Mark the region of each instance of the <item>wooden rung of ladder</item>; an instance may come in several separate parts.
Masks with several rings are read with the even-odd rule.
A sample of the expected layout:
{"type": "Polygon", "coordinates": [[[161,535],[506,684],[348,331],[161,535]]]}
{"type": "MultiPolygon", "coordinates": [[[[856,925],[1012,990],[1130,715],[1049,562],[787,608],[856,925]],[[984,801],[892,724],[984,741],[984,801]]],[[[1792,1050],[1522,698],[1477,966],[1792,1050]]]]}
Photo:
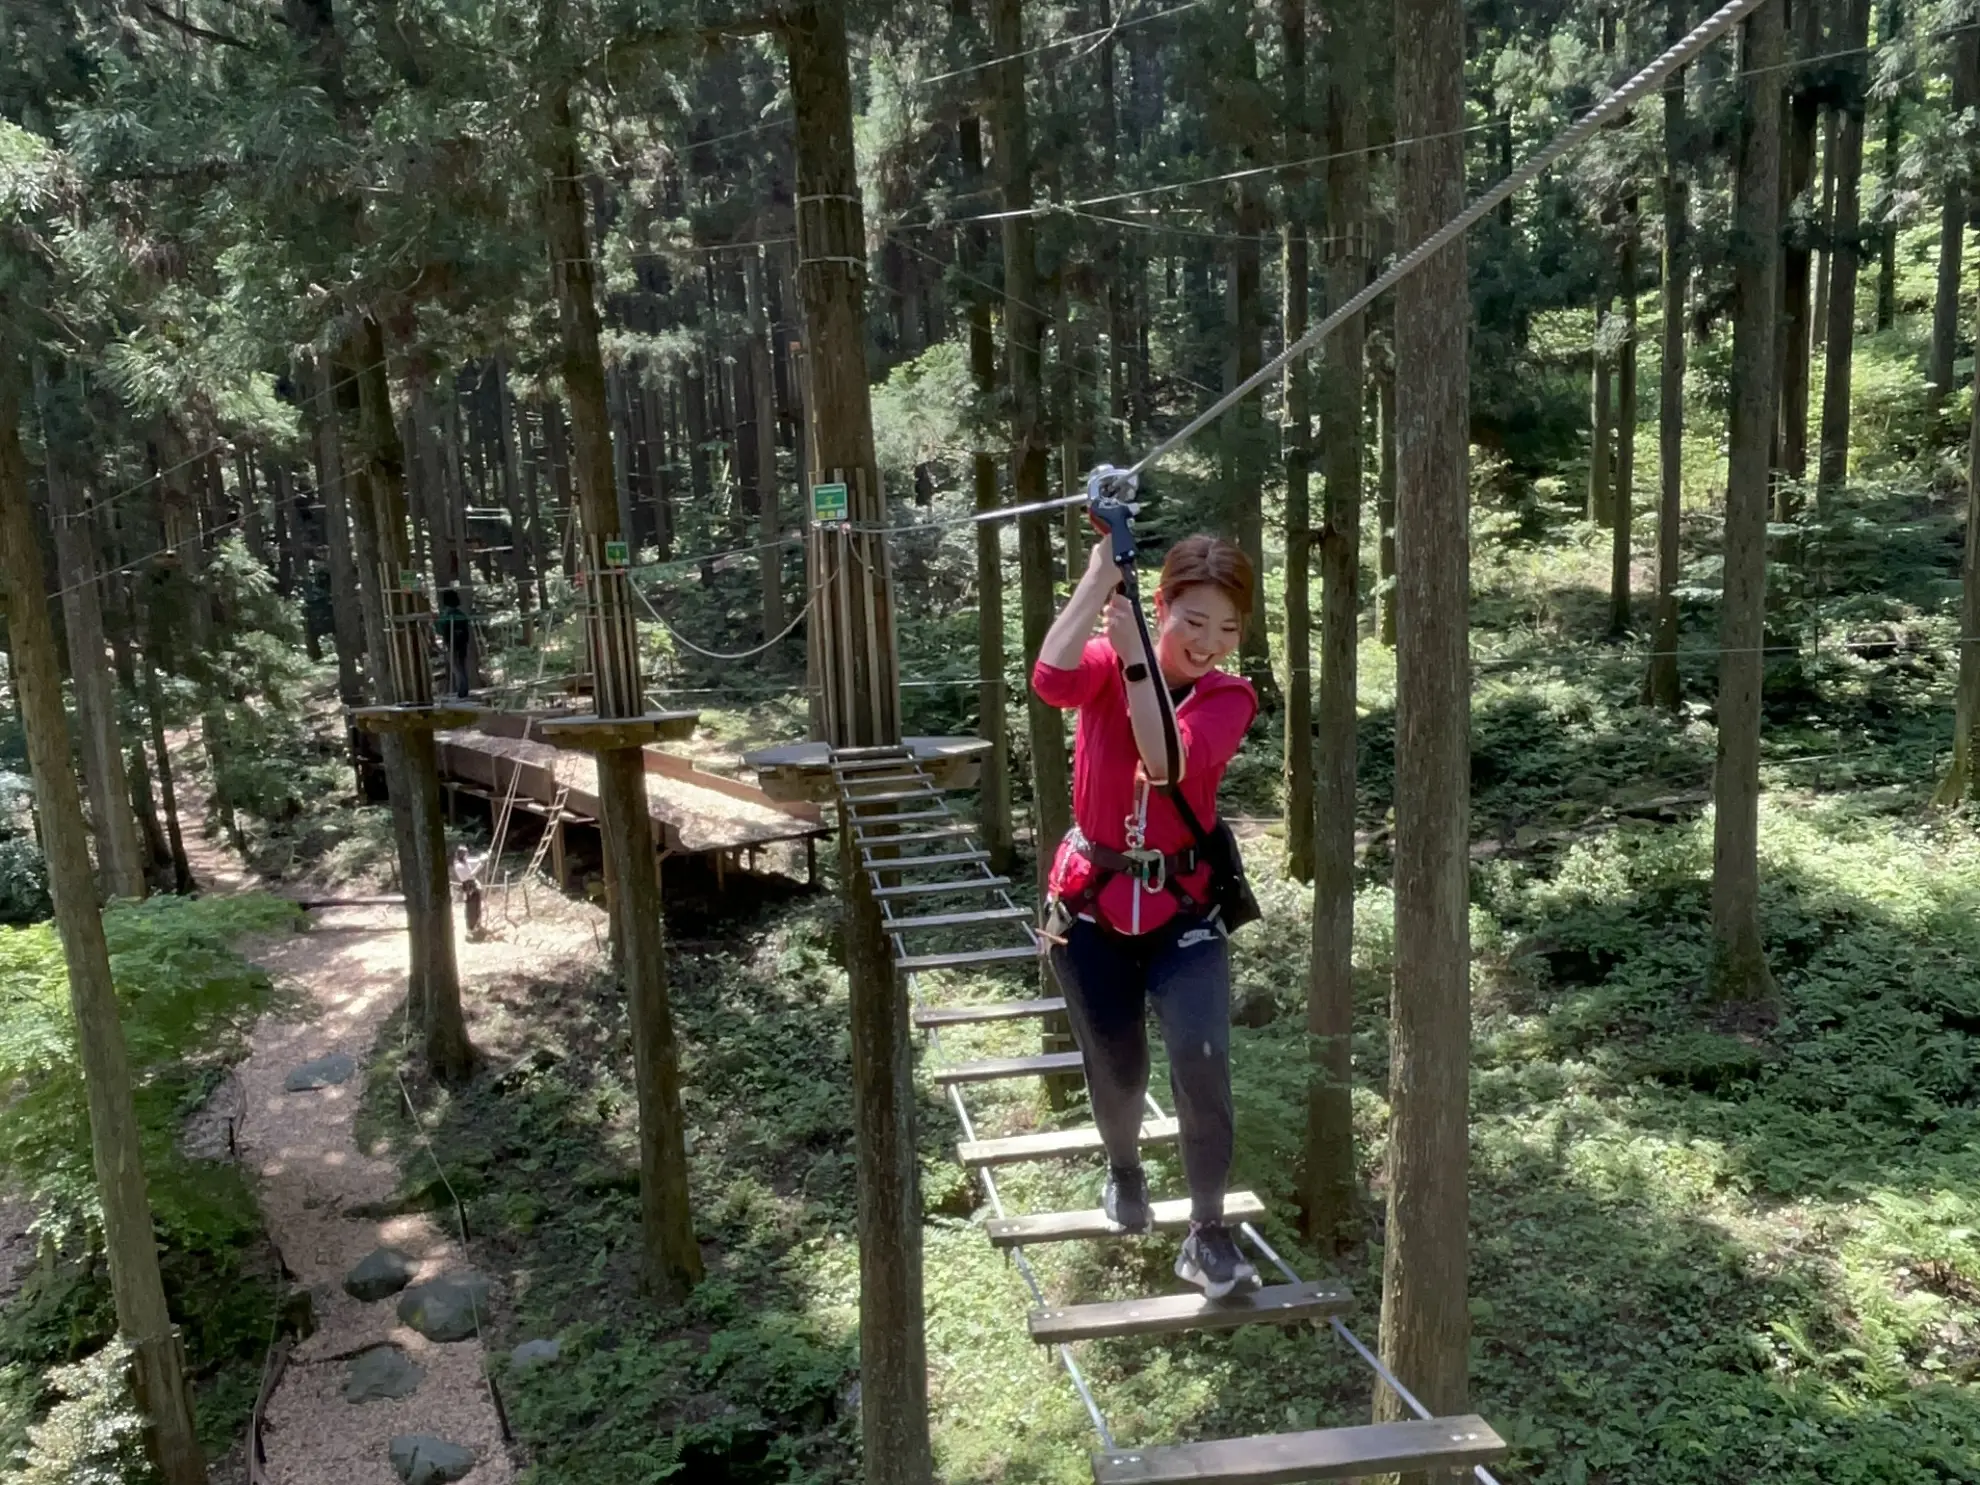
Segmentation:
{"type": "Polygon", "coordinates": [[[1092,1457],[1094,1485],[1288,1485],[1302,1481],[1356,1479],[1402,1472],[1464,1470],[1502,1458],[1508,1446],[1480,1416],[1465,1415],[1095,1453],[1092,1457]]]}
{"type": "Polygon", "coordinates": [[[970,1005],[915,1008],[912,1020],[916,1026],[926,1029],[1046,1016],[1065,1011],[1066,1004],[1062,996],[1036,999],[982,1003],[970,1005]]]}
{"type": "Polygon", "coordinates": [[[1021,946],[978,949],[935,954],[906,956],[895,959],[896,968],[904,973],[916,973],[1036,959],[1039,953],[1038,947],[1028,944],[1021,946]]]}
{"type": "Polygon", "coordinates": [[[884,757],[865,759],[835,759],[832,766],[837,774],[855,774],[870,773],[897,767],[908,760],[904,752],[896,752],[884,757]]]}
{"type": "Polygon", "coordinates": [[[890,934],[913,930],[932,930],[1002,922],[1027,921],[1033,916],[1031,910],[1023,907],[1002,907],[986,910],[890,918],[884,923],[885,931],[890,934]]]}
{"type": "Polygon", "coordinates": [[[860,805],[876,795],[852,793],[853,789],[870,787],[880,789],[892,786],[913,784],[933,788],[933,781],[925,775],[918,773],[897,773],[850,779],[841,781],[841,789],[847,802],[860,805]]]}
{"type": "Polygon", "coordinates": [[[1131,1300],[1034,1309],[1027,1320],[1031,1339],[1044,1345],[1082,1340],[1237,1328],[1252,1324],[1326,1318],[1347,1312],[1352,1306],[1352,1293],[1346,1286],[1326,1281],[1268,1286],[1214,1300],[1200,1293],[1156,1296],[1131,1300]]]}
{"type": "Polygon", "coordinates": [[[913,868],[917,869],[982,862],[987,862],[989,857],[986,851],[972,849],[968,851],[914,856],[888,857],[864,860],[864,865],[868,871],[892,871],[913,868]]]}
{"type": "Polygon", "coordinates": [[[853,816],[856,833],[860,826],[869,826],[945,819],[953,820],[956,816],[944,805],[933,810],[891,813],[877,816],[853,816]]]}
{"type": "Polygon", "coordinates": [[[856,764],[868,760],[905,759],[911,757],[910,749],[900,744],[846,747],[833,749],[831,756],[832,767],[838,768],[846,764],[856,764]]]}
{"type": "Polygon", "coordinates": [[[937,1069],[933,1075],[935,1083],[942,1086],[1022,1077],[1078,1073],[1083,1067],[1083,1058],[1077,1051],[970,1062],[937,1069]]]}
{"type": "MultiPolygon", "coordinates": [[[[1089,1210],[1034,1214],[988,1220],[984,1227],[992,1246],[1002,1249],[1048,1242],[1095,1239],[1120,1236],[1123,1230],[1113,1225],[1099,1208],[1089,1210]]],[[[1188,1197],[1151,1203],[1152,1226],[1161,1231],[1178,1231],[1187,1228],[1191,1217],[1191,1202],[1188,1197]]],[[[1232,1191],[1225,1194],[1223,1216],[1227,1223],[1259,1220],[1266,1214],[1262,1201],[1251,1191],[1232,1191]]]]}
{"type": "MultiPolygon", "coordinates": [[[[919,844],[970,836],[975,828],[965,822],[948,826],[889,835],[885,834],[870,835],[855,827],[855,837],[862,846],[873,847],[883,846],[888,847],[909,844],[919,844]]],[[[875,824],[885,823],[885,820],[868,822],[875,824]]]]}
{"type": "MultiPolygon", "coordinates": [[[[957,1148],[958,1161],[966,1167],[977,1168],[1092,1154],[1105,1149],[1097,1126],[1088,1125],[1060,1131],[1049,1131],[992,1139],[960,1142],[957,1148]]],[[[1173,1118],[1145,1120],[1139,1133],[1142,1146],[1175,1142],[1179,1136],[1179,1123],[1173,1118]]]]}
{"type": "Polygon", "coordinates": [[[863,796],[843,796],[845,805],[856,810],[872,805],[939,798],[942,792],[932,787],[913,790],[898,790],[863,796]]]}
{"type": "MultiPolygon", "coordinates": [[[[878,900],[886,900],[920,896],[1007,888],[1012,884],[1008,877],[992,875],[978,878],[885,886],[875,888],[872,895],[878,900]]],[[[876,871],[888,870],[888,862],[870,868],[876,871]]]]}

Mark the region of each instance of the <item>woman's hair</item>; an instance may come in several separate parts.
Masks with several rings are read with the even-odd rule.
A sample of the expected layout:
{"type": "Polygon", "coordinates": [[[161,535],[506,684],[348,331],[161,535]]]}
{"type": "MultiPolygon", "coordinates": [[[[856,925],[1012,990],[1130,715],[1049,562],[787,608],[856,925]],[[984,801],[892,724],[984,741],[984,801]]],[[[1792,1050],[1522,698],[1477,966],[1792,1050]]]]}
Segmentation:
{"type": "Polygon", "coordinates": [[[1241,623],[1248,622],[1252,612],[1254,571],[1251,561],[1239,546],[1206,534],[1196,534],[1179,541],[1167,552],[1156,592],[1162,604],[1172,604],[1178,594],[1189,587],[1206,584],[1216,587],[1231,599],[1241,623]]]}

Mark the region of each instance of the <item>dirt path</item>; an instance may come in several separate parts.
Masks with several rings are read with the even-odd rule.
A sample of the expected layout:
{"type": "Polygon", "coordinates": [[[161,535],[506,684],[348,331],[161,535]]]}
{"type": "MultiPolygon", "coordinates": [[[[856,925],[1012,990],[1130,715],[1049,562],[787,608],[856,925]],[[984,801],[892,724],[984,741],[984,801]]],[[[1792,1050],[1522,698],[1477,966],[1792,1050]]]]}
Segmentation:
{"type": "MultiPolygon", "coordinates": [[[[484,1379],[486,1359],[480,1338],[438,1344],[398,1321],[396,1296],[364,1304],[344,1292],[343,1279],[358,1261],[380,1245],[396,1249],[417,1264],[413,1284],[471,1268],[446,1220],[426,1213],[376,1220],[353,1215],[354,1209],[385,1200],[399,1184],[395,1159],[362,1154],[354,1141],[354,1123],[369,1057],[382,1025],[402,1000],[408,952],[400,908],[319,911],[309,932],[246,946],[252,958],[293,991],[293,1008],[260,1021],[225,1098],[240,1113],[239,1156],[256,1179],[268,1230],[300,1284],[313,1291],[317,1329],[297,1350],[265,1414],[269,1485],[398,1485],[389,1450],[394,1436],[424,1434],[473,1451],[467,1485],[506,1485],[516,1474],[484,1379]],[[424,1374],[410,1395],[353,1404],[343,1396],[353,1354],[390,1344],[424,1374]],[[336,1054],[348,1056],[356,1067],[346,1082],[299,1092],[285,1091],[285,1079],[301,1065],[336,1054]]],[[[471,1035],[482,998],[475,989],[497,977],[528,976],[597,953],[602,914],[546,890],[532,892],[538,916],[523,921],[518,892],[513,927],[493,910],[489,941],[457,944],[471,1035]]],[[[225,892],[253,885],[213,843],[202,842],[195,868],[203,885],[225,892]]],[[[506,1274],[490,1274],[499,1305],[506,1274]]]]}

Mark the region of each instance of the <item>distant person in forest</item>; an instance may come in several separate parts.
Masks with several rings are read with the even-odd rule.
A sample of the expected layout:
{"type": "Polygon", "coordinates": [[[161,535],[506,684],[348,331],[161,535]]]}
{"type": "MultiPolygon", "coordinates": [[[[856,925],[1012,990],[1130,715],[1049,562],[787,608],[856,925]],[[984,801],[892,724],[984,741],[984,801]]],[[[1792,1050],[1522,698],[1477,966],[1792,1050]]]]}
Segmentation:
{"type": "Polygon", "coordinates": [[[435,619],[436,637],[447,658],[450,697],[466,699],[472,688],[472,621],[463,608],[460,593],[453,587],[441,592],[439,611],[435,619]]]}
{"type": "Polygon", "coordinates": [[[1145,1012],[1152,1001],[1168,1054],[1192,1217],[1175,1272],[1214,1299],[1259,1282],[1222,1218],[1235,1138],[1229,1055],[1230,952],[1202,836],[1216,825],[1216,789],[1258,709],[1252,685],[1217,668],[1237,647],[1251,608],[1252,565],[1239,547],[1199,534],[1178,542],[1164,561],[1156,597],[1153,654],[1147,650],[1106,540],[1096,544],[1087,570],[1045,639],[1031,684],[1051,706],[1077,711],[1072,829],[1059,846],[1050,875],[1046,927],[1051,959],[1080,1046],[1092,1109],[1110,1163],[1102,1205],[1109,1220],[1127,1233],[1151,1230],[1151,1208],[1138,1146],[1150,1065],[1145,1012]],[[1181,753],[1177,779],[1169,778],[1157,685],[1172,698],[1181,753]],[[1194,826],[1164,785],[1180,791],[1194,826]]]}
{"type": "Polygon", "coordinates": [[[481,934],[482,922],[483,892],[479,877],[478,864],[471,858],[467,845],[461,844],[456,847],[452,861],[451,874],[462,895],[467,931],[470,940],[478,940],[481,934]]]}

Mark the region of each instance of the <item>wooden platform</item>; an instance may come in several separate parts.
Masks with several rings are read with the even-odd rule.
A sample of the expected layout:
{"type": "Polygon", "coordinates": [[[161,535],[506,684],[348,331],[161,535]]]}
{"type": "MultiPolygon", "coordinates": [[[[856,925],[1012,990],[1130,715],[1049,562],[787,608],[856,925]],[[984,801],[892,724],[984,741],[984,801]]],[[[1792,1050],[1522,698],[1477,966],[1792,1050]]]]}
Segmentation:
{"type": "MultiPolygon", "coordinates": [[[[746,754],[744,762],[756,771],[764,792],[777,800],[824,803],[836,801],[838,790],[829,744],[805,741],[746,754]]],[[[902,740],[902,747],[942,789],[973,787],[979,777],[981,762],[991,745],[977,737],[910,737],[902,740]]],[[[841,750],[841,772],[900,772],[902,760],[893,750],[841,750]],[[873,757],[858,758],[857,751],[873,752],[873,757]]]]}
{"type": "Polygon", "coordinates": [[[1295,1482],[1365,1478],[1403,1471],[1464,1470],[1501,1458],[1508,1446],[1481,1417],[1466,1415],[1096,1453],[1091,1459],[1095,1485],[1291,1485],[1295,1482]]]}
{"type": "Polygon", "coordinates": [[[692,737],[700,716],[699,711],[659,711],[626,718],[605,718],[586,714],[549,717],[539,723],[536,730],[544,739],[560,747],[587,752],[606,752],[668,741],[684,741],[692,737]]]}
{"type": "Polygon", "coordinates": [[[465,726],[481,714],[481,708],[459,703],[438,703],[425,706],[380,705],[352,708],[349,713],[352,724],[364,731],[380,733],[440,732],[465,726]]]}

